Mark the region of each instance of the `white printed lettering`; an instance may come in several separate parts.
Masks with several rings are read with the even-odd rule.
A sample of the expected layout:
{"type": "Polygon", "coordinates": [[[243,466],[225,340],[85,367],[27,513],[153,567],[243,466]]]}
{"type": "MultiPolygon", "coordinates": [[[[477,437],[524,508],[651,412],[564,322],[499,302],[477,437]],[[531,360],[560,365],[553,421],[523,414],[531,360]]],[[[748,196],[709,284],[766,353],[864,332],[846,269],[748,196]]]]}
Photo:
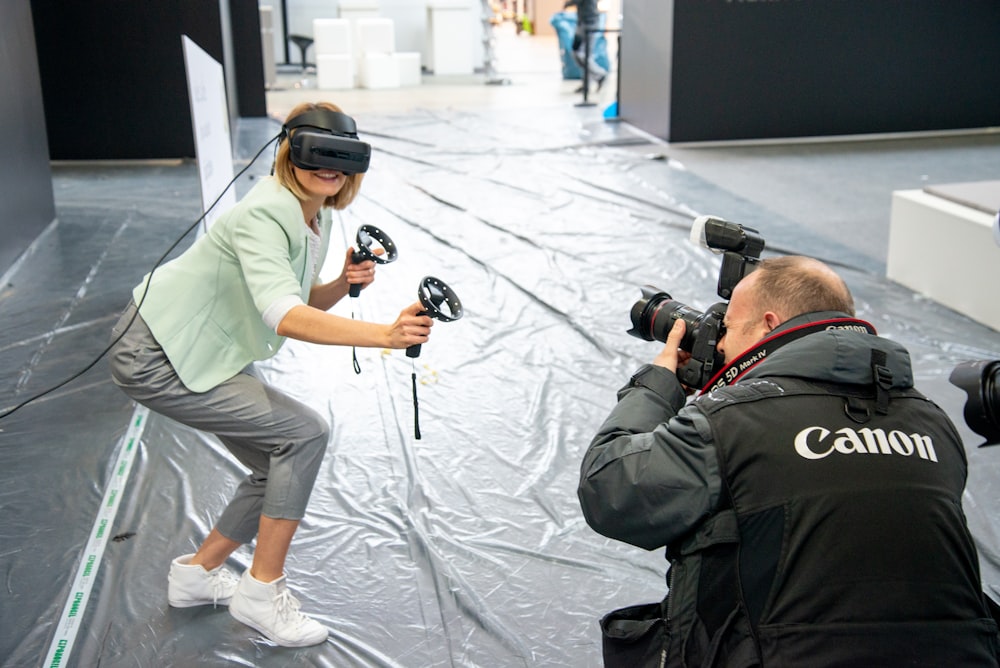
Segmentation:
{"type": "Polygon", "coordinates": [[[882,429],[863,428],[856,431],[848,427],[838,429],[828,443],[828,438],[831,434],[831,430],[818,426],[811,426],[802,430],[794,437],[794,451],[800,456],[809,460],[820,460],[836,452],[846,455],[855,454],[865,454],[900,455],[906,457],[916,456],[921,459],[938,463],[938,459],[931,437],[919,433],[907,434],[898,430],[892,430],[888,434],[882,429]]]}

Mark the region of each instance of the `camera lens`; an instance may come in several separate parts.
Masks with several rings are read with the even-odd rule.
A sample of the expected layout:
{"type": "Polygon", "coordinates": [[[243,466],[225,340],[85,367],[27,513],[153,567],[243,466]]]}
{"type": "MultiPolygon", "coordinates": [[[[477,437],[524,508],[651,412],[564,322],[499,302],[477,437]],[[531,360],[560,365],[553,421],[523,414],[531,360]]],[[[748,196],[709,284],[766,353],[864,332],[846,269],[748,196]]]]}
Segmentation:
{"type": "Polygon", "coordinates": [[[986,443],[991,445],[1000,443],[1000,361],[972,361],[960,363],[952,372],[949,378],[951,383],[964,391],[968,396],[964,411],[964,417],[967,424],[973,431],[987,439],[986,443]]]}
{"type": "Polygon", "coordinates": [[[642,298],[633,305],[630,315],[633,328],[628,331],[629,334],[648,341],[657,341],[664,342],[677,319],[683,319],[686,325],[684,336],[679,347],[683,350],[690,352],[693,347],[699,325],[704,317],[703,313],[674,300],[668,293],[657,290],[651,286],[643,286],[642,291],[642,298]]]}

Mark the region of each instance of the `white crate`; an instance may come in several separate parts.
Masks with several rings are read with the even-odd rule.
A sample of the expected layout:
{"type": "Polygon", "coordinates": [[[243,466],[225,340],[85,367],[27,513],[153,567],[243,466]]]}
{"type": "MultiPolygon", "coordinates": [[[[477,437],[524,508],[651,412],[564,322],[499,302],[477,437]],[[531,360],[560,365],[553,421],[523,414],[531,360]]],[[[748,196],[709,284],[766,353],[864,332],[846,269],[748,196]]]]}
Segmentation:
{"type": "Polygon", "coordinates": [[[894,191],[892,200],[887,268],[888,277],[981,323],[1000,331],[1000,302],[995,293],[995,288],[1000,282],[1000,248],[994,241],[992,231],[993,215],[920,190],[894,191]]]}
{"type": "Polygon", "coordinates": [[[393,88],[399,87],[399,73],[394,54],[377,52],[366,52],[363,58],[360,69],[360,87],[370,89],[393,88]]]}
{"type": "Polygon", "coordinates": [[[395,49],[394,20],[386,18],[360,18],[355,21],[355,35],[357,39],[357,50],[361,53],[373,52],[392,53],[395,49]]]}
{"type": "Polygon", "coordinates": [[[346,19],[318,18],[313,20],[314,53],[318,56],[323,55],[345,54],[350,56],[353,52],[352,47],[351,22],[346,19]]]}
{"type": "Polygon", "coordinates": [[[348,54],[326,54],[317,56],[316,68],[317,72],[317,89],[349,89],[354,87],[354,66],[353,57],[348,54]]]}
{"type": "Polygon", "coordinates": [[[421,61],[421,54],[418,52],[397,52],[393,54],[397,67],[400,86],[415,86],[422,84],[421,61]]]}

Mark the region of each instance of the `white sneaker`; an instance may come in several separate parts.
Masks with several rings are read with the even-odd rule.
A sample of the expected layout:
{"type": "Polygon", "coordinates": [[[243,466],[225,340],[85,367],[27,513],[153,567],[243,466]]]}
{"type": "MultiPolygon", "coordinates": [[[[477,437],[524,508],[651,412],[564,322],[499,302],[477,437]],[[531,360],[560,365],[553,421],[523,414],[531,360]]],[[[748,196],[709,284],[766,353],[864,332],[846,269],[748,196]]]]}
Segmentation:
{"type": "Polygon", "coordinates": [[[270,583],[264,583],[251,576],[248,570],[243,573],[232,599],[229,609],[234,618],[258,631],[276,644],[287,647],[300,647],[318,644],[324,642],[328,636],[327,628],[315,620],[299,612],[300,603],[287,588],[285,575],[270,583]]]}
{"type": "Polygon", "coordinates": [[[220,566],[210,571],[199,565],[189,564],[194,554],[187,554],[172,560],[168,576],[168,602],[171,607],[189,607],[207,604],[220,605],[228,605],[239,581],[236,575],[220,566]]]}

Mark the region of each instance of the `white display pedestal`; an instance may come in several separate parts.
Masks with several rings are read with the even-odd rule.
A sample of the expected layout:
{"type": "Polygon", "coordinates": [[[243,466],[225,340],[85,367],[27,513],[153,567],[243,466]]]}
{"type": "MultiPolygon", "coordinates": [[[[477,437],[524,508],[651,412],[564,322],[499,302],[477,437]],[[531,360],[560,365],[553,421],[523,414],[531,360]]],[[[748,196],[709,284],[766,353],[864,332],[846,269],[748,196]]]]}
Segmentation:
{"type": "Polygon", "coordinates": [[[427,4],[427,40],[424,60],[426,67],[436,75],[459,74],[472,74],[474,70],[473,53],[474,37],[478,38],[478,23],[473,21],[469,3],[464,0],[433,0],[427,4]]]}
{"type": "Polygon", "coordinates": [[[321,54],[316,57],[317,83],[317,88],[321,90],[341,90],[354,88],[355,83],[354,70],[355,66],[353,57],[349,54],[321,54]]]}
{"type": "Polygon", "coordinates": [[[378,0],[340,0],[338,8],[338,17],[346,19],[371,18],[375,18],[379,17],[379,4],[378,0]]]}
{"type": "Polygon", "coordinates": [[[319,18],[313,20],[314,54],[319,55],[352,55],[353,36],[350,22],[344,19],[319,18]]]}
{"type": "Polygon", "coordinates": [[[399,85],[403,87],[419,86],[422,82],[421,59],[421,54],[417,52],[395,52],[393,55],[397,66],[399,85]]]}
{"type": "Polygon", "coordinates": [[[338,8],[338,17],[350,21],[354,33],[354,71],[355,77],[359,77],[362,60],[363,62],[364,52],[356,34],[356,25],[359,19],[380,18],[379,0],[340,0],[338,8]]]}
{"type": "Polygon", "coordinates": [[[344,19],[317,18],[313,20],[314,51],[316,60],[317,82],[318,89],[348,89],[354,87],[356,79],[356,60],[353,55],[353,39],[350,20],[344,19]]]}
{"type": "MultiPolygon", "coordinates": [[[[994,240],[993,227],[996,213],[987,213],[988,207],[970,206],[923,189],[893,192],[886,276],[981,323],[1000,331],[1000,300],[996,293],[996,286],[1000,284],[1000,248],[994,240]]],[[[995,187],[996,200],[1000,202],[1000,181],[986,184],[959,184],[995,187]]],[[[947,186],[938,186],[942,193],[948,193],[947,186]]]]}
{"type": "Polygon", "coordinates": [[[368,89],[398,88],[400,84],[398,67],[393,53],[379,52],[370,51],[365,53],[361,64],[360,75],[360,87],[368,89]]]}

